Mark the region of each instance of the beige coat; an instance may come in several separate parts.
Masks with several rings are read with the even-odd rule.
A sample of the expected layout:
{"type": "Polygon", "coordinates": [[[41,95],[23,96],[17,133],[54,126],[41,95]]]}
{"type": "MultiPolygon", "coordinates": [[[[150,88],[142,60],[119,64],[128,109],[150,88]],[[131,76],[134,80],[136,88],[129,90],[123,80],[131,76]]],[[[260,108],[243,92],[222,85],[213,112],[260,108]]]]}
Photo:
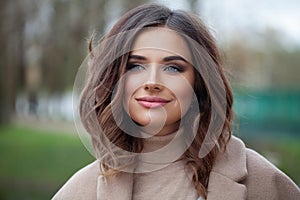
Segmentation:
{"type": "MultiPolygon", "coordinates": [[[[300,199],[300,189],[292,182],[293,181],[263,157],[254,151],[246,148],[243,142],[235,137],[232,137],[226,152],[217,159],[209,178],[208,193],[207,200],[237,200],[241,199],[256,200],[274,200],[278,199],[291,200],[296,200],[300,199]]],[[[105,184],[103,178],[100,174],[99,167],[99,162],[96,161],[79,171],[57,192],[53,198],[55,200],[74,200],[78,199],[91,200],[100,200],[104,199],[115,200],[130,200],[132,188],[132,175],[128,174],[123,174],[116,180],[113,179],[109,184],[105,184]]]]}

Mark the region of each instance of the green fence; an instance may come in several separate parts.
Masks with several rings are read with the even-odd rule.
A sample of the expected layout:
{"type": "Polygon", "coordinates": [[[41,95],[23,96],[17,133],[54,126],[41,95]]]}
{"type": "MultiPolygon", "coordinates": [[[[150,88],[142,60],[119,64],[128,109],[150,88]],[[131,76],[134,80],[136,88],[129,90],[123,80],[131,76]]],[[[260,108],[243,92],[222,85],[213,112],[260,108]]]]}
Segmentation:
{"type": "Polygon", "coordinates": [[[251,131],[251,135],[256,132],[260,134],[280,134],[284,133],[285,135],[300,136],[300,91],[251,91],[243,92],[237,91],[234,95],[235,98],[234,107],[237,117],[237,122],[239,126],[238,130],[240,134],[247,136],[251,131]]]}

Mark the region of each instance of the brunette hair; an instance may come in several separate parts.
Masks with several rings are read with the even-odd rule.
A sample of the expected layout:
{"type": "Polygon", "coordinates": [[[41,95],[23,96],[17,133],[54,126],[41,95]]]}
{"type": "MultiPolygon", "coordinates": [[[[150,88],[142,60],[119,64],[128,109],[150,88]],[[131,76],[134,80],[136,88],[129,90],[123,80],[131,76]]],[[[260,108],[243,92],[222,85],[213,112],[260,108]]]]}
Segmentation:
{"type": "Polygon", "coordinates": [[[232,91],[224,73],[220,55],[213,38],[204,24],[197,16],[181,10],[171,10],[164,6],[156,4],[146,4],[133,9],[123,15],[104,38],[97,48],[93,48],[91,39],[90,46],[91,57],[87,82],[81,96],[80,105],[80,111],[81,119],[85,127],[91,136],[96,155],[102,161],[102,172],[105,177],[109,177],[116,173],[121,172],[121,169],[116,170],[109,167],[103,163],[116,162],[117,152],[106,145],[111,142],[115,145],[129,152],[140,153],[143,147],[141,139],[126,134],[120,129],[119,125],[126,122],[126,116],[122,115],[122,106],[116,112],[120,114],[116,122],[112,112],[112,105],[122,105],[120,96],[123,94],[114,91],[120,78],[125,74],[128,57],[134,39],[141,30],[146,27],[154,27],[163,26],[175,31],[185,36],[190,48],[193,60],[193,64],[195,68],[195,80],[194,89],[199,105],[200,114],[187,116],[188,120],[192,117],[197,124],[196,135],[192,143],[184,154],[186,161],[186,166],[190,167],[193,171],[193,184],[199,195],[206,198],[209,176],[214,162],[219,154],[224,151],[231,136],[233,112],[232,108],[233,100],[232,91]],[[220,130],[214,129],[209,131],[220,131],[220,135],[216,138],[211,138],[215,143],[212,149],[203,157],[199,157],[199,152],[202,144],[209,129],[209,124],[222,119],[222,114],[224,118],[224,122],[220,125],[220,130]],[[200,70],[212,71],[213,76],[219,77],[223,86],[225,97],[222,101],[219,97],[221,93],[212,94],[207,85],[210,84],[214,87],[218,87],[218,83],[214,81],[214,77],[205,77],[211,74],[200,74],[200,70]],[[212,114],[212,105],[217,106],[217,114],[212,114]],[[190,44],[189,39],[193,40],[197,45],[190,44]],[[220,108],[225,104],[225,112],[220,108]],[[128,34],[125,31],[133,31],[128,34]],[[121,37],[120,33],[125,33],[121,37]],[[99,128],[94,128],[96,124],[99,128]]]}

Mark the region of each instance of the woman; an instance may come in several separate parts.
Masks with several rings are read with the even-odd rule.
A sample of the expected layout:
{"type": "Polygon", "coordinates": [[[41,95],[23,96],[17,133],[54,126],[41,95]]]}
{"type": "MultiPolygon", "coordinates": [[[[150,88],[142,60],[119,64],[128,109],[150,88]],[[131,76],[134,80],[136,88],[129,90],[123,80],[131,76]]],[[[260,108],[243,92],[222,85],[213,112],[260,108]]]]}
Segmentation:
{"type": "Polygon", "coordinates": [[[212,37],[203,23],[197,17],[183,11],[172,11],[161,5],[148,4],[138,7],[128,12],[116,23],[96,49],[90,45],[91,56],[88,80],[81,96],[80,111],[82,122],[91,136],[97,160],[79,171],[57,192],[53,199],[249,199],[300,199],[300,190],[289,178],[256,152],[246,148],[242,141],[231,135],[233,114],[232,106],[233,100],[232,91],[224,74],[219,53],[212,37]]]}

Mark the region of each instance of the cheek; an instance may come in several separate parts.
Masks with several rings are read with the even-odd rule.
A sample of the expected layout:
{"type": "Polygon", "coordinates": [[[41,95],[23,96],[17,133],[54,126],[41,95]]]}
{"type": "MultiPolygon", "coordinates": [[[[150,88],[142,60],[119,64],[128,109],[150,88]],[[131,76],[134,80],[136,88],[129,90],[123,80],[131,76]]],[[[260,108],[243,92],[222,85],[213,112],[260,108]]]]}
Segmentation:
{"type": "Polygon", "coordinates": [[[123,102],[123,106],[127,113],[129,113],[129,108],[130,100],[132,97],[134,93],[134,92],[138,87],[138,83],[134,80],[133,80],[129,77],[125,77],[123,84],[124,82],[124,93],[123,102]]]}
{"type": "Polygon", "coordinates": [[[151,121],[151,116],[148,110],[140,108],[133,96],[133,94],[128,92],[125,96],[125,97],[123,101],[123,105],[124,109],[129,117],[136,123],[142,126],[144,126],[148,125],[151,121]]]}
{"type": "Polygon", "coordinates": [[[175,91],[176,93],[177,106],[180,110],[182,117],[186,113],[190,106],[193,98],[193,91],[191,87],[187,87],[185,88],[183,87],[179,90],[175,91]]]}
{"type": "Polygon", "coordinates": [[[128,109],[129,106],[129,102],[130,96],[131,96],[129,92],[126,91],[128,91],[126,87],[126,83],[124,89],[123,103],[123,107],[124,109],[128,114],[129,108],[128,109]]]}
{"type": "Polygon", "coordinates": [[[176,99],[176,107],[181,109],[182,115],[184,115],[189,108],[193,98],[194,94],[194,90],[192,86],[193,84],[193,79],[182,78],[175,81],[169,82],[168,88],[170,89],[176,99]]]}
{"type": "Polygon", "coordinates": [[[142,84],[142,82],[135,78],[130,77],[124,80],[124,92],[123,103],[123,107],[126,112],[130,117],[132,120],[141,125],[146,125],[150,123],[151,119],[149,118],[149,114],[144,111],[143,112],[139,106],[138,106],[136,101],[134,98],[135,93],[136,93],[141,86],[142,84]]]}

